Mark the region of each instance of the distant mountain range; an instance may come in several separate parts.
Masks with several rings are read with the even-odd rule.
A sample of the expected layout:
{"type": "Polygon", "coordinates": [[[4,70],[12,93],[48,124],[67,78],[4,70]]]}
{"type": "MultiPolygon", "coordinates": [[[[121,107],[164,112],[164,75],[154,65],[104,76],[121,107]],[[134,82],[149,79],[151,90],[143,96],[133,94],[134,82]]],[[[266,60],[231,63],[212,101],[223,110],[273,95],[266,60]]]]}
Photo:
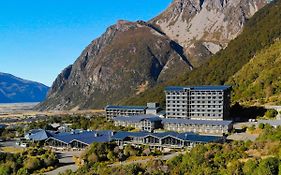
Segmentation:
{"type": "MultiPolygon", "coordinates": [[[[115,25],[109,27],[101,37],[93,41],[82,53],[75,63],[66,68],[57,78],[53,84],[47,99],[37,107],[42,110],[55,109],[77,109],[100,108],[109,103],[117,103],[125,101],[135,96],[140,100],[152,87],[160,87],[172,80],[176,80],[180,77],[184,80],[200,71],[203,73],[209,68],[208,61],[213,61],[212,56],[220,54],[220,50],[224,50],[228,46],[229,42],[239,36],[248,20],[258,11],[269,2],[265,0],[174,0],[168,8],[163,13],[147,22],[142,21],[132,22],[119,20],[115,25]]],[[[213,72],[206,76],[211,76],[223,68],[224,61],[230,59],[226,54],[225,57],[221,58],[222,66],[212,67],[213,72]]],[[[149,97],[152,101],[156,101],[159,96],[159,92],[149,97]]],[[[218,84],[224,84],[227,79],[224,81],[219,81],[218,84]]],[[[237,68],[229,66],[230,70],[237,68]]],[[[186,84],[195,84],[194,81],[186,84]]],[[[222,74],[223,78],[228,74],[222,74]]],[[[238,54],[240,50],[235,51],[238,54]]]]}
{"type": "Polygon", "coordinates": [[[40,102],[44,100],[46,98],[49,87],[46,86],[40,83],[26,80],[16,77],[10,74],[0,72],[0,103],[12,103],[33,102],[40,102]]]}

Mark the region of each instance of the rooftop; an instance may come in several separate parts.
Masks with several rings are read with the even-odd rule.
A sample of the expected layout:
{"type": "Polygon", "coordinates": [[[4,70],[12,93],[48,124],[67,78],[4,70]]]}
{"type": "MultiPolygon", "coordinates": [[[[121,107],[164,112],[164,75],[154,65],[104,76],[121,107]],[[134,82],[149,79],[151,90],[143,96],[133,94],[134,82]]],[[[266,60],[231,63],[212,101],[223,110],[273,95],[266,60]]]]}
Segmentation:
{"type": "Polygon", "coordinates": [[[218,121],[216,120],[198,120],[182,119],[166,118],[165,118],[163,119],[162,120],[163,125],[165,123],[182,124],[187,124],[204,125],[220,125],[227,126],[231,124],[233,122],[229,120],[218,121]]]}
{"type": "Polygon", "coordinates": [[[112,134],[112,131],[107,131],[107,130],[105,131],[86,131],[79,133],[70,133],[72,132],[62,133],[58,134],[51,137],[49,138],[52,139],[53,139],[61,141],[67,144],[71,143],[71,142],[76,140],[77,141],[84,142],[82,143],[90,144],[94,142],[109,142],[112,134]]]}
{"type": "Polygon", "coordinates": [[[27,133],[25,134],[25,138],[29,140],[40,141],[48,139],[48,138],[53,136],[56,135],[55,132],[41,129],[34,129],[32,130],[31,130],[27,133]]]}
{"type": "Polygon", "coordinates": [[[189,141],[201,142],[205,142],[205,143],[219,140],[222,137],[216,136],[212,136],[200,135],[190,132],[183,133],[171,132],[156,133],[142,132],[118,132],[111,138],[114,140],[123,140],[128,137],[139,137],[143,138],[149,136],[158,137],[156,138],[162,139],[169,136],[177,138],[182,140],[189,141]]]}
{"type": "Polygon", "coordinates": [[[157,115],[149,114],[145,114],[143,115],[124,116],[118,116],[112,119],[115,121],[120,121],[135,122],[139,122],[143,120],[148,120],[152,122],[155,121],[159,121],[163,120],[157,115]]]}
{"type": "Polygon", "coordinates": [[[104,108],[107,109],[119,109],[134,110],[144,110],[148,107],[146,106],[118,106],[108,105],[104,108]]]}
{"type": "Polygon", "coordinates": [[[187,89],[194,90],[221,90],[223,91],[231,88],[231,86],[222,85],[220,86],[169,86],[165,88],[165,91],[179,91],[187,89]]]}

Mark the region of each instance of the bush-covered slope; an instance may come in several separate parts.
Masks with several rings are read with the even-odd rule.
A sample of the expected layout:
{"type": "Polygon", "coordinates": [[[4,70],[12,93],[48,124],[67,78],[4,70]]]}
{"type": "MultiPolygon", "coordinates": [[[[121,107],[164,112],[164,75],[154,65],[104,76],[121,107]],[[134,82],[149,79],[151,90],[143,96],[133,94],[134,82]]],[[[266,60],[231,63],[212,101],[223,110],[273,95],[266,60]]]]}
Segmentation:
{"type": "Polygon", "coordinates": [[[259,103],[269,103],[280,104],[281,100],[281,41],[277,41],[277,42],[268,48],[264,49],[251,60],[239,71],[229,80],[229,83],[233,85],[234,91],[234,100],[244,102],[251,102],[254,100],[259,103]]]}
{"type": "Polygon", "coordinates": [[[224,84],[237,72],[252,58],[260,51],[264,48],[269,46],[275,42],[281,35],[281,0],[276,0],[259,11],[248,21],[245,27],[243,32],[234,40],[230,42],[227,48],[219,52],[215,55],[209,61],[198,68],[189,73],[184,74],[182,77],[177,78],[173,81],[160,85],[143,93],[138,96],[131,98],[121,102],[121,103],[132,104],[141,104],[147,101],[158,101],[164,104],[164,98],[163,87],[167,85],[199,85],[220,84],[224,84]]]}

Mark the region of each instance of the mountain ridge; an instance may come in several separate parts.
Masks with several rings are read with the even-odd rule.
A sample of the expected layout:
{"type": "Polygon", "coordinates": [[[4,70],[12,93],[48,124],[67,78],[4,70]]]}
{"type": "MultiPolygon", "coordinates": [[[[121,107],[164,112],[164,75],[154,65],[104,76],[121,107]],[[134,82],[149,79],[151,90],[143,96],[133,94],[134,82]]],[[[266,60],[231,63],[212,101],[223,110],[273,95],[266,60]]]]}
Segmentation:
{"type": "Polygon", "coordinates": [[[171,40],[160,32],[156,30],[147,23],[143,21],[132,22],[121,20],[114,25],[110,26],[102,36],[92,41],[82,53],[75,63],[64,70],[55,81],[49,93],[47,101],[38,106],[39,109],[63,109],[90,108],[94,106],[102,107],[108,103],[116,101],[120,98],[129,97],[129,95],[136,94],[154,85],[159,82],[165,81],[169,77],[176,76],[180,73],[175,70],[187,71],[192,69],[192,65],[190,64],[188,59],[184,54],[180,45],[171,40]]]}
{"type": "MultiPolygon", "coordinates": [[[[197,24],[202,20],[204,30],[216,24],[215,20],[208,21],[203,17],[214,11],[227,16],[225,11],[231,10],[234,20],[235,26],[241,31],[247,19],[261,7],[266,4],[266,0],[234,0],[238,7],[233,10],[230,5],[234,2],[217,0],[213,1],[207,0],[200,1],[194,0],[174,0],[167,10],[155,18],[147,22],[143,21],[132,22],[123,20],[118,21],[117,24],[110,26],[102,36],[92,41],[73,64],[65,69],[56,79],[48,94],[48,99],[38,106],[38,110],[63,109],[77,109],[100,108],[109,103],[118,103],[121,99],[125,99],[142,93],[147,90],[161,83],[168,82],[172,79],[176,79],[185,73],[193,72],[193,68],[197,68],[208,60],[212,54],[211,50],[216,52],[225,47],[216,47],[215,43],[211,42],[203,45],[201,38],[193,41],[191,50],[184,46],[184,42],[180,42],[168,32],[170,28],[164,29],[160,26],[164,14],[169,13],[169,9],[175,5],[176,7],[181,6],[179,11],[172,13],[178,19],[183,17],[182,12],[192,14],[185,19],[191,21],[198,15],[203,14],[202,19],[197,19],[197,24]],[[197,10],[192,11],[194,2],[200,2],[197,10]],[[237,8],[239,13],[234,13],[237,8]],[[189,8],[192,8],[190,12],[189,8]],[[242,9],[243,13],[240,13],[242,9]]],[[[226,25],[231,28],[231,23],[225,23],[223,18],[218,26],[222,26],[226,25]]],[[[226,30],[222,30],[219,36],[227,35],[226,30]]],[[[190,24],[188,23],[181,27],[185,30],[190,24]]],[[[176,23],[172,23],[174,28],[180,27],[176,23]]],[[[191,41],[186,35],[181,38],[191,41]]],[[[209,39],[203,41],[212,41],[211,33],[209,39]]]]}
{"type": "MultiPolygon", "coordinates": [[[[178,78],[178,79],[161,84],[143,93],[128,99],[124,99],[119,101],[120,104],[137,104],[142,105],[146,103],[144,102],[153,100],[161,102],[164,106],[165,100],[163,90],[166,85],[212,85],[224,84],[233,85],[233,102],[237,102],[241,96],[237,95],[237,94],[241,93],[241,89],[239,88],[239,84],[231,83],[234,75],[242,69],[244,65],[248,64],[250,60],[254,59],[262,50],[268,48],[275,42],[281,38],[281,0],[276,0],[259,11],[248,21],[242,33],[228,44],[228,47],[222,50],[212,57],[209,61],[198,68],[196,68],[191,72],[185,74],[178,78]]],[[[249,94],[241,99],[244,100],[251,97],[249,94]]],[[[273,80],[274,85],[278,80],[273,80]]],[[[253,101],[256,99],[250,99],[253,101]]]]}
{"type": "Polygon", "coordinates": [[[41,83],[36,82],[17,77],[11,74],[7,73],[0,72],[0,103],[10,103],[31,102],[40,102],[44,100],[47,94],[49,87],[41,83]]]}

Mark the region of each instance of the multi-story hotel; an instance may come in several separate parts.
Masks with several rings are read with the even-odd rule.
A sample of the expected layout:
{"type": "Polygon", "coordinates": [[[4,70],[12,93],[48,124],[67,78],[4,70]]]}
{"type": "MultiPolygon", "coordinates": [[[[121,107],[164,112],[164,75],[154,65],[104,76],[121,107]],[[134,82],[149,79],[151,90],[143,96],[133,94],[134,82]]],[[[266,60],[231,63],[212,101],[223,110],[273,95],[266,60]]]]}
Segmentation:
{"type": "Polygon", "coordinates": [[[166,98],[166,117],[169,118],[187,119],[196,120],[222,120],[226,119],[229,115],[230,105],[230,98],[231,86],[194,86],[182,87],[176,86],[174,87],[169,87],[165,88],[166,98]]]}

